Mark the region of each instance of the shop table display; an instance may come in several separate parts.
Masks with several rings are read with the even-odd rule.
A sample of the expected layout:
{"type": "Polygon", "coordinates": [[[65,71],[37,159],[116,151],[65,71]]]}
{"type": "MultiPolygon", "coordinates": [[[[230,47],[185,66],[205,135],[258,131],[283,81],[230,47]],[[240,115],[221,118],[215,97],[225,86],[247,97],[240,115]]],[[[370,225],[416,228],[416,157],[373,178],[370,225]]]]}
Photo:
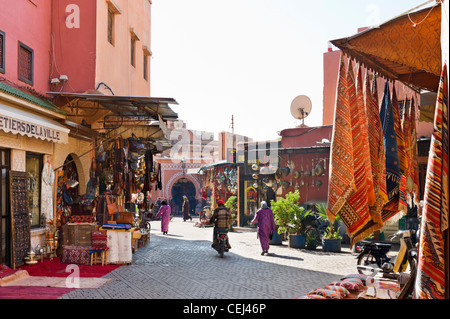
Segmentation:
{"type": "Polygon", "coordinates": [[[61,262],[64,263],[71,264],[90,265],[90,252],[92,248],[92,232],[97,230],[97,225],[92,223],[68,223],[63,226],[63,240],[61,262]]]}
{"type": "Polygon", "coordinates": [[[130,225],[113,224],[105,224],[99,230],[107,230],[107,244],[108,248],[107,261],[108,264],[131,264],[133,260],[132,259],[132,238],[134,230],[130,225]]]}

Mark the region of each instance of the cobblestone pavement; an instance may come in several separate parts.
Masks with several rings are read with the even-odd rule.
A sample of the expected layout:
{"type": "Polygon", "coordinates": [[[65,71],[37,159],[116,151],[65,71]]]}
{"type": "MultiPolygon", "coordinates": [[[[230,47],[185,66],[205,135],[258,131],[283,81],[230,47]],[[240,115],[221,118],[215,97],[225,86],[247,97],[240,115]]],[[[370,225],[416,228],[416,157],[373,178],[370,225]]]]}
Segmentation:
{"type": "Polygon", "coordinates": [[[193,227],[196,220],[183,222],[181,218],[175,216],[169,225],[169,235],[162,235],[159,221],[153,221],[149,246],[138,249],[133,255],[133,263],[119,268],[104,277],[114,279],[99,289],[77,289],[63,296],[62,299],[268,299],[289,299],[299,297],[316,288],[320,288],[334,281],[338,280],[341,276],[356,272],[356,255],[351,252],[349,248],[344,246],[341,253],[326,253],[319,247],[316,251],[288,248],[285,241],[280,247],[272,245],[267,256],[262,256],[259,242],[254,231],[238,231],[229,233],[232,249],[222,258],[211,248],[212,228],[193,227]]]}

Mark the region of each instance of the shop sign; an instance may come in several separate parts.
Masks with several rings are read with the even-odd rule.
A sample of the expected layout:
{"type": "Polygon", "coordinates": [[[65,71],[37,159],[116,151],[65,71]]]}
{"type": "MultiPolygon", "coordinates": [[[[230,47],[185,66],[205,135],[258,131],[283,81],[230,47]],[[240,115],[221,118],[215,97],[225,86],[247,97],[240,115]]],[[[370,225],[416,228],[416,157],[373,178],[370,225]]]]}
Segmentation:
{"type": "Polygon", "coordinates": [[[48,127],[26,121],[19,119],[12,118],[4,115],[0,115],[0,129],[8,133],[26,135],[30,137],[34,137],[40,139],[47,140],[55,142],[65,142],[61,140],[63,135],[61,131],[48,127]]]}

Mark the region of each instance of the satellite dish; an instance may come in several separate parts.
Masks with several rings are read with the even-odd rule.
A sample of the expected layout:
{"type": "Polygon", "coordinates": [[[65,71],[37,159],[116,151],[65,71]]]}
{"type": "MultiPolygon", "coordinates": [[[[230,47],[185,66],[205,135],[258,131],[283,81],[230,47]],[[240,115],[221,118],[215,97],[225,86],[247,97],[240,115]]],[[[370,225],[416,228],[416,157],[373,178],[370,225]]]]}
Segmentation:
{"type": "Polygon", "coordinates": [[[305,118],[310,114],[312,106],[311,100],[305,95],[300,95],[295,98],[294,99],[291,104],[290,110],[293,117],[300,120],[303,120],[302,124],[303,123],[305,118]]]}

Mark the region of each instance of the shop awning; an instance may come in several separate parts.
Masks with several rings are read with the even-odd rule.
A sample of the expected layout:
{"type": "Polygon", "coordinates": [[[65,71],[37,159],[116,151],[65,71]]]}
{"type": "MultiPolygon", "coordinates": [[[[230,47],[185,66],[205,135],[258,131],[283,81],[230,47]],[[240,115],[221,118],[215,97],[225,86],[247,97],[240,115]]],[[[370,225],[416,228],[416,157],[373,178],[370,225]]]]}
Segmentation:
{"type": "Polygon", "coordinates": [[[67,112],[67,118],[71,121],[81,123],[81,121],[95,129],[104,129],[110,132],[114,132],[125,138],[135,135],[146,140],[153,145],[155,151],[162,151],[171,147],[166,126],[164,121],[177,119],[179,115],[171,109],[170,104],[179,104],[172,98],[166,98],[131,96],[107,95],[102,94],[97,91],[86,93],[50,92],[46,93],[56,96],[58,104],[63,106],[67,112]]]}
{"type": "Polygon", "coordinates": [[[332,40],[331,43],[356,60],[371,69],[392,80],[398,80],[417,90],[422,89],[437,91],[442,68],[441,57],[441,11],[440,4],[436,3],[432,6],[415,12],[410,12],[390,20],[378,26],[367,29],[353,36],[340,39],[332,40]]]}
{"type": "Polygon", "coordinates": [[[0,130],[1,130],[7,133],[17,134],[58,143],[67,144],[68,142],[68,137],[70,130],[57,122],[39,115],[32,113],[0,103],[0,130]]]}
{"type": "Polygon", "coordinates": [[[47,92],[47,93],[63,99],[60,102],[70,108],[71,112],[68,116],[82,115],[87,116],[95,111],[101,105],[105,110],[109,111],[110,118],[106,118],[104,121],[105,124],[110,123],[112,124],[120,120],[124,121],[129,120],[140,120],[144,119],[151,120],[158,120],[160,116],[164,121],[171,120],[176,120],[179,116],[169,106],[169,104],[178,104],[175,99],[169,98],[129,96],[107,95],[92,93],[78,93],[56,92],[47,92]]]}

